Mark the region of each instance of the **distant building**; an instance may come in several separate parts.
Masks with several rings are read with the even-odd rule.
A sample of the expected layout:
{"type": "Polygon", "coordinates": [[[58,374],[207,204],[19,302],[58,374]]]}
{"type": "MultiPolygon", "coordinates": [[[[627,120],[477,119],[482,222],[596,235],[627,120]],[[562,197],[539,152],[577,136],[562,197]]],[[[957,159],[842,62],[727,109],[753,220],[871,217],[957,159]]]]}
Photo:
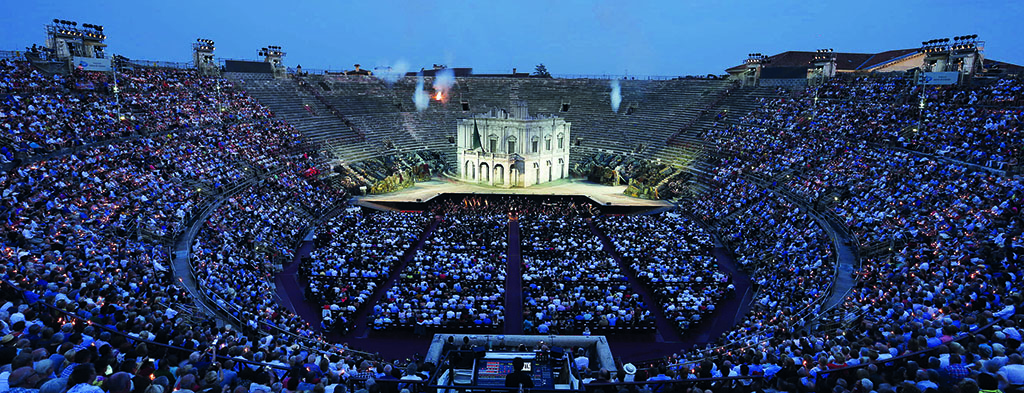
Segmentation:
{"type": "MultiPolygon", "coordinates": [[[[910,49],[899,49],[876,53],[857,53],[829,52],[828,55],[834,55],[834,67],[830,67],[830,73],[879,72],[894,72],[910,70],[924,65],[925,55],[917,48],[910,49]]],[[[788,51],[763,58],[759,76],[761,86],[802,86],[808,84],[808,80],[817,76],[815,63],[821,59],[822,53],[814,51],[788,51]]],[[[746,63],[726,69],[732,79],[741,79],[745,73],[750,72],[750,64],[746,63]]]]}
{"type": "MultiPolygon", "coordinates": [[[[769,56],[758,56],[749,60],[743,64],[726,69],[731,79],[745,81],[758,78],[760,86],[804,86],[814,83],[815,78],[822,76],[829,77],[839,74],[850,73],[872,73],[903,72],[926,66],[927,54],[918,48],[892,50],[875,53],[855,53],[824,51],[788,51],[769,56]]],[[[1022,67],[1014,64],[985,59],[982,72],[1002,75],[1021,74],[1022,67]]]]}

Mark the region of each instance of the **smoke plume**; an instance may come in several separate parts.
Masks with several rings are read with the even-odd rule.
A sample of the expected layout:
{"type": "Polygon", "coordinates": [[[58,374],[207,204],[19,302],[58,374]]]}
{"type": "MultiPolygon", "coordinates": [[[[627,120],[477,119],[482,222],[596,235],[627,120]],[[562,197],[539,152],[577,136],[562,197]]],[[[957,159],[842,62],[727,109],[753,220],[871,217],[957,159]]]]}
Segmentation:
{"type": "Polygon", "coordinates": [[[455,76],[453,71],[449,68],[445,68],[440,70],[436,73],[435,79],[433,83],[433,89],[441,91],[445,93],[454,85],[455,81],[455,76]]]}
{"type": "Polygon", "coordinates": [[[611,89],[610,96],[611,104],[613,112],[618,112],[620,104],[622,100],[621,93],[620,84],[618,79],[612,79],[610,83],[611,89]]]}
{"type": "Polygon", "coordinates": [[[410,65],[404,61],[400,60],[393,64],[382,67],[375,70],[375,75],[384,81],[389,87],[396,82],[408,72],[410,65]]]}
{"type": "Polygon", "coordinates": [[[417,82],[413,98],[417,111],[422,111],[428,108],[430,97],[424,90],[424,79],[421,72],[417,76],[417,82]]]}

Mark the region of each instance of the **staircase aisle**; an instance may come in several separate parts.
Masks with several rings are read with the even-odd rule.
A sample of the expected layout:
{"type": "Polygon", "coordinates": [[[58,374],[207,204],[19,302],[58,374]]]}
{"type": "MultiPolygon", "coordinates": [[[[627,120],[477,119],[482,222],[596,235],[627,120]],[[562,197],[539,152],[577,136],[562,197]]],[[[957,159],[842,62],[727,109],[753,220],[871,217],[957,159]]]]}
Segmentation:
{"type": "Polygon", "coordinates": [[[523,334],[522,289],[522,261],[520,227],[517,219],[510,219],[508,227],[508,243],[506,277],[504,334],[509,335],[523,334]]]}

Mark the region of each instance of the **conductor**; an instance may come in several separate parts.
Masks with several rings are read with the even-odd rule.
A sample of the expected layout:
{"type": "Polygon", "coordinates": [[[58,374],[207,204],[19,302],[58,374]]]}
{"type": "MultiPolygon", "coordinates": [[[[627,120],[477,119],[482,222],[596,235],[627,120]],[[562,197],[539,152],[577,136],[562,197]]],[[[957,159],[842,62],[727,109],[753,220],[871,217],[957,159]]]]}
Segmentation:
{"type": "Polygon", "coordinates": [[[505,381],[505,387],[518,388],[522,389],[529,388],[533,388],[534,384],[528,372],[523,370],[524,366],[524,360],[519,357],[513,358],[513,368],[515,371],[507,375],[505,381]]]}

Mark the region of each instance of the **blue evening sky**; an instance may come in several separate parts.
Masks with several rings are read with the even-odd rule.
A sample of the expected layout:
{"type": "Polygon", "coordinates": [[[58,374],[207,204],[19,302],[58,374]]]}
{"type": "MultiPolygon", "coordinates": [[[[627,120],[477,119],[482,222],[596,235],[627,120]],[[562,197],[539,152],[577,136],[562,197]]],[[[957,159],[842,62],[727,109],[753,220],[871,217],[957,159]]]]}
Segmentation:
{"type": "Polygon", "coordinates": [[[415,0],[323,1],[319,0],[273,1],[117,0],[71,1],[24,0],[6,2],[0,15],[0,49],[17,50],[45,41],[44,25],[55,18],[106,26],[110,52],[136,59],[190,61],[190,44],[200,37],[216,40],[217,58],[254,59],[260,46],[279,45],[288,53],[284,64],[312,69],[350,69],[355,62],[369,68],[403,62],[415,70],[435,63],[474,68],[478,72],[531,71],[537,63],[544,63],[553,74],[675,75],[722,73],[725,68],[741,63],[748,53],[829,48],[851,52],[876,52],[890,49],[918,47],[921,41],[977,33],[987,44],[985,57],[1024,65],[1024,47],[1018,42],[1024,33],[1024,1],[875,1],[621,1],[423,1],[415,0]]]}

